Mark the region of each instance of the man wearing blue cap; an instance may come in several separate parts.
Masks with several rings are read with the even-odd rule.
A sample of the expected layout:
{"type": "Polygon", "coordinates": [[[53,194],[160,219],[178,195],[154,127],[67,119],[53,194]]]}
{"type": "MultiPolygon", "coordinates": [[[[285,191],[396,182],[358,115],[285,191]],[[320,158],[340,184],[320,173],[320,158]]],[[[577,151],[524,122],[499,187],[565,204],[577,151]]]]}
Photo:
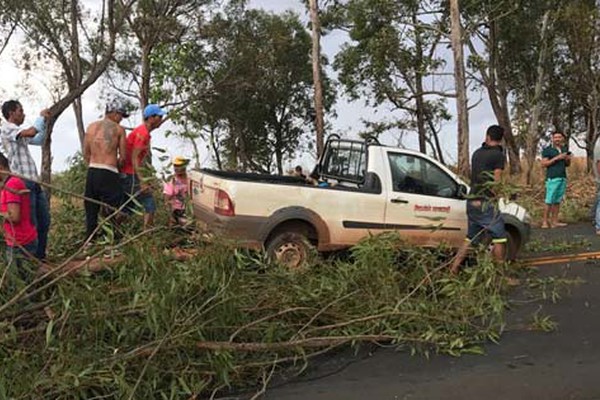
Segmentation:
{"type": "Polygon", "coordinates": [[[153,178],[151,171],[151,161],[148,155],[150,151],[151,132],[162,124],[166,112],[159,106],[155,104],[148,104],[143,111],[144,123],[133,130],[126,138],[126,156],[121,171],[125,193],[136,200],[133,205],[131,203],[129,208],[133,208],[135,203],[142,206],[144,210],[144,230],[153,224],[154,216],[156,209],[156,204],[152,192],[152,187],[146,182],[153,178]]]}

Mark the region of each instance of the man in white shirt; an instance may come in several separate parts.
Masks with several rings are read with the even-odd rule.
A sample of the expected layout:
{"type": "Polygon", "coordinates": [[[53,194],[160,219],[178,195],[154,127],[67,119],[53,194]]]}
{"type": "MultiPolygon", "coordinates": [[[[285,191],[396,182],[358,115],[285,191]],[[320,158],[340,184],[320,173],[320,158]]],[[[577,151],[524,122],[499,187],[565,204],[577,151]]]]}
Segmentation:
{"type": "Polygon", "coordinates": [[[41,260],[46,259],[46,250],[47,240],[50,223],[50,216],[48,199],[45,192],[38,183],[39,179],[37,168],[27,145],[36,145],[40,146],[44,143],[46,136],[45,122],[50,115],[48,110],[43,110],[33,126],[25,128],[21,127],[26,117],[22,106],[17,100],[10,100],[2,104],[2,114],[7,121],[1,125],[0,133],[2,142],[9,160],[11,172],[23,177],[28,190],[30,191],[31,215],[32,222],[38,232],[38,247],[35,256],[41,260]]]}

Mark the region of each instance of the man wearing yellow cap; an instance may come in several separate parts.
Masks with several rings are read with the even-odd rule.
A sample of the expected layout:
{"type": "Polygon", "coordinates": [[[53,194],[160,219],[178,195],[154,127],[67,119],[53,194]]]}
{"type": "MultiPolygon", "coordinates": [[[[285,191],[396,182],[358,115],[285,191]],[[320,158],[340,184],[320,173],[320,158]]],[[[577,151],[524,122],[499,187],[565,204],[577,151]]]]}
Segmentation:
{"type": "Polygon", "coordinates": [[[164,184],[163,192],[165,196],[166,201],[170,208],[171,214],[171,223],[175,223],[177,225],[185,225],[187,222],[185,215],[186,204],[188,197],[188,181],[186,168],[189,163],[189,159],[178,156],[173,159],[174,175],[172,179],[164,184]]]}

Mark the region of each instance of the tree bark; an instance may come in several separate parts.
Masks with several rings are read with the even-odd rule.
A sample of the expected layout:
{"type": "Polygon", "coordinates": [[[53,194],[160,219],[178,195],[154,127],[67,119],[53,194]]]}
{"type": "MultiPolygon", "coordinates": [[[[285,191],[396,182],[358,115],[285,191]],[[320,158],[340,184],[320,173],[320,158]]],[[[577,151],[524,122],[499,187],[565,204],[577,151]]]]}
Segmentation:
{"type": "Polygon", "coordinates": [[[282,136],[281,127],[278,127],[275,133],[275,157],[277,172],[280,176],[284,174],[283,163],[283,154],[282,150],[283,146],[283,141],[282,136]]]}
{"type": "Polygon", "coordinates": [[[469,176],[470,166],[469,137],[469,128],[466,83],[464,63],[464,56],[462,34],[462,29],[460,21],[460,12],[458,0],[450,0],[451,28],[451,43],[454,61],[454,75],[456,91],[456,104],[458,124],[458,136],[457,140],[458,148],[458,174],[464,176],[469,176]]]}
{"type": "MultiPolygon", "coordinates": [[[[42,146],[42,151],[41,172],[40,176],[43,183],[50,184],[51,182],[51,172],[52,158],[51,148],[52,134],[55,122],[55,119],[49,118],[46,123],[46,133],[47,135],[45,141],[42,146]]],[[[50,201],[51,190],[47,186],[48,200],[50,201]]]]}
{"type": "Polygon", "coordinates": [[[592,172],[593,164],[593,157],[595,141],[598,140],[598,121],[599,103],[598,99],[592,96],[592,99],[590,99],[590,106],[588,110],[587,125],[586,143],[587,167],[587,172],[592,172]]]}
{"type": "Polygon", "coordinates": [[[83,118],[83,109],[81,97],[79,97],[74,100],[73,105],[73,109],[75,116],[76,120],[76,124],[78,132],[78,136],[80,141],[80,146],[83,151],[83,146],[85,135],[85,128],[83,118]]]}
{"type": "Polygon", "coordinates": [[[541,104],[540,99],[542,92],[542,86],[545,79],[545,71],[544,66],[546,62],[546,55],[548,47],[546,43],[546,37],[548,29],[549,11],[546,11],[543,17],[540,41],[541,41],[541,46],[536,69],[536,73],[537,77],[535,85],[531,116],[526,141],[526,149],[525,153],[528,167],[526,175],[526,184],[529,185],[531,184],[532,173],[537,153],[537,148],[540,138],[538,127],[539,119],[541,111],[541,104]]]}
{"type": "Polygon", "coordinates": [[[214,126],[210,126],[210,131],[209,138],[210,146],[213,152],[214,158],[215,156],[215,161],[217,164],[217,169],[219,170],[223,170],[222,160],[221,160],[219,148],[215,132],[216,132],[217,128],[213,125],[214,126]]]}
{"type": "Polygon", "coordinates": [[[429,117],[428,119],[428,123],[430,127],[432,137],[435,145],[435,149],[437,153],[437,159],[444,165],[446,165],[442,149],[439,138],[439,133],[435,128],[433,123],[429,117]]]}
{"type": "Polygon", "coordinates": [[[425,116],[426,112],[425,107],[425,102],[423,92],[423,73],[421,72],[423,69],[423,50],[421,34],[418,27],[418,20],[416,14],[413,13],[412,20],[415,25],[415,53],[416,57],[415,80],[416,98],[415,96],[416,108],[417,130],[418,134],[419,148],[420,153],[426,153],[427,135],[425,127],[425,116]]]}
{"type": "Polygon", "coordinates": [[[140,99],[140,106],[142,110],[149,104],[150,88],[150,79],[151,75],[150,62],[150,56],[152,49],[152,45],[148,43],[142,43],[141,72],[140,99]]]}
{"type": "Polygon", "coordinates": [[[311,22],[312,24],[312,64],[314,87],[315,124],[316,132],[316,137],[317,157],[320,157],[324,148],[324,123],[323,94],[320,59],[320,28],[321,30],[319,15],[318,0],[309,0],[311,22]]]}
{"type": "MultiPolygon", "coordinates": [[[[71,13],[71,51],[72,73],[72,81],[68,84],[70,90],[80,85],[82,80],[82,65],[80,52],[78,28],[79,13],[78,2],[77,0],[71,0],[70,15],[71,13]]],[[[85,133],[83,124],[81,96],[77,96],[73,102],[73,108],[76,119],[76,124],[80,141],[80,147],[83,151],[83,141],[85,133]]]]}

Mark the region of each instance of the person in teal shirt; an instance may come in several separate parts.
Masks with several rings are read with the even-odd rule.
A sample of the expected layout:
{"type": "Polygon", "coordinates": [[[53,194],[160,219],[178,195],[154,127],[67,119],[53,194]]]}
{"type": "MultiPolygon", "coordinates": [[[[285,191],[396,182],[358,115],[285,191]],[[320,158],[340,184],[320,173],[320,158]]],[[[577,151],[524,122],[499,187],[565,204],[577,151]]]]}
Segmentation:
{"type": "Polygon", "coordinates": [[[543,149],[541,165],[546,169],[545,189],[546,187],[545,205],[543,217],[542,228],[558,227],[567,225],[558,221],[560,206],[565,194],[567,185],[567,179],[566,168],[570,165],[571,159],[571,152],[569,152],[565,144],[565,135],[560,132],[554,132],[551,136],[551,145],[543,149]]]}

